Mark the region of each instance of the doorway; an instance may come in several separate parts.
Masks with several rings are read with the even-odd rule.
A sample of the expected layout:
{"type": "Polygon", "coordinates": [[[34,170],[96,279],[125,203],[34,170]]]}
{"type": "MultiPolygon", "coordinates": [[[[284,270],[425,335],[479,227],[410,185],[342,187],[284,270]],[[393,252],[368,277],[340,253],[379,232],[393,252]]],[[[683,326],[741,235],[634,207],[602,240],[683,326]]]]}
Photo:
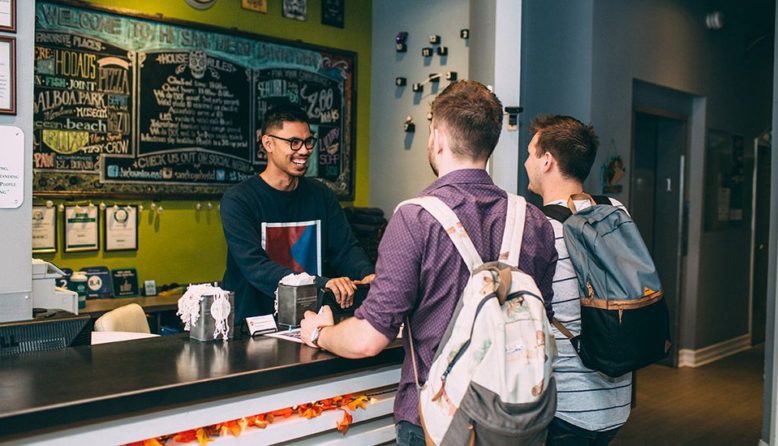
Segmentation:
{"type": "Polygon", "coordinates": [[[685,199],[684,180],[685,163],[688,135],[686,117],[666,115],[655,112],[635,111],[634,116],[630,212],[654,260],[663,288],[670,315],[670,333],[674,342],[670,354],[660,363],[676,368],[678,361],[678,342],[682,273],[682,259],[686,252],[686,224],[688,209],[685,199]]]}
{"type": "Polygon", "coordinates": [[[752,345],[763,343],[765,340],[766,320],[769,231],[770,196],[771,180],[771,145],[769,132],[755,139],[754,164],[753,225],[752,264],[751,327],[752,345]]]}

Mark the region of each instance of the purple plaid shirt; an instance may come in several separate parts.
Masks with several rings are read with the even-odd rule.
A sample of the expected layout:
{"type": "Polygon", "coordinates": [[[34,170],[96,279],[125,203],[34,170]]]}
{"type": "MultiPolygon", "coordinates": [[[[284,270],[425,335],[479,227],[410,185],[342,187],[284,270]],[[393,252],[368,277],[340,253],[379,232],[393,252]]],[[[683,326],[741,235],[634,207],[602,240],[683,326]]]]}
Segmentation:
{"type": "MultiPolygon", "coordinates": [[[[390,340],[395,338],[406,316],[410,316],[421,384],[425,382],[433,358],[469,276],[467,268],[452,242],[439,223],[419,206],[404,206],[396,212],[389,222],[379,247],[379,255],[376,267],[376,280],[372,282],[368,297],[355,314],[357,318],[366,320],[390,340]]],[[[504,229],[507,206],[507,194],[494,184],[486,172],[480,169],[466,169],[452,172],[438,179],[422,192],[419,196],[437,196],[456,213],[484,262],[498,259],[504,229]]],[[[534,206],[528,205],[519,267],[534,278],[545,300],[548,310],[553,296],[552,283],[557,258],[552,227],[542,212],[534,206]]],[[[406,421],[419,425],[418,400],[406,329],[403,340],[406,353],[394,409],[395,422],[406,421]]]]}

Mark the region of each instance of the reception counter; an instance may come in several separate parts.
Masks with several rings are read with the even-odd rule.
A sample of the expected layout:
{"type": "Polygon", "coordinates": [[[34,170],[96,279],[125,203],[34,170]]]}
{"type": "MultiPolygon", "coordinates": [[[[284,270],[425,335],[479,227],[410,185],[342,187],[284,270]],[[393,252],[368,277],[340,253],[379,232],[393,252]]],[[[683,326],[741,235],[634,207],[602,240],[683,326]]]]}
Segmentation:
{"type": "Polygon", "coordinates": [[[394,343],[376,357],[358,360],[348,360],[289,341],[263,337],[211,342],[198,342],[185,335],[158,337],[21,355],[0,360],[0,442],[66,444],[122,444],[160,436],[349,393],[377,393],[368,409],[354,412],[354,425],[345,436],[334,430],[334,414],[320,420],[300,419],[252,431],[233,439],[256,444],[296,441],[302,444],[318,444],[333,441],[355,444],[376,444],[394,439],[392,420],[393,386],[398,382],[403,351],[399,342],[394,343]]]}

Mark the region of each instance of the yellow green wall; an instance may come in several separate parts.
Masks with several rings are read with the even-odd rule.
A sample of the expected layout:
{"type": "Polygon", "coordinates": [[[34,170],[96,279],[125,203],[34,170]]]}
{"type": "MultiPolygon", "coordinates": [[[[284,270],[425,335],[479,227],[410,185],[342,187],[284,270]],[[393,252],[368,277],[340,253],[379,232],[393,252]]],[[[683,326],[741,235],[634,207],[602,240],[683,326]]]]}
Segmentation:
{"type": "MultiPolygon", "coordinates": [[[[371,0],[350,0],[346,2],[344,29],[321,25],[320,20],[321,0],[308,0],[308,20],[303,22],[282,18],[281,0],[268,0],[268,14],[262,14],[242,9],[240,0],[218,0],[212,8],[202,11],[189,7],[184,0],[92,0],[87,2],[125,11],[206,24],[352,51],[357,53],[357,84],[355,205],[365,207],[368,203],[368,156],[372,4],[371,0]]],[[[73,253],[37,254],[35,256],[52,262],[59,266],[77,269],[88,266],[102,265],[111,268],[136,267],[140,280],[155,279],[158,285],[173,282],[182,283],[220,280],[224,270],[226,251],[216,200],[212,202],[213,209],[207,210],[207,201],[200,201],[203,209],[196,211],[197,201],[161,201],[164,212],[160,214],[150,211],[150,202],[137,200],[117,200],[117,203],[144,204],[144,209],[139,218],[139,251],[121,252],[95,252],[73,253]]],[[[115,200],[93,199],[95,205],[102,201],[111,206],[115,200]]],[[[62,235],[60,226],[59,241],[62,235]]]]}

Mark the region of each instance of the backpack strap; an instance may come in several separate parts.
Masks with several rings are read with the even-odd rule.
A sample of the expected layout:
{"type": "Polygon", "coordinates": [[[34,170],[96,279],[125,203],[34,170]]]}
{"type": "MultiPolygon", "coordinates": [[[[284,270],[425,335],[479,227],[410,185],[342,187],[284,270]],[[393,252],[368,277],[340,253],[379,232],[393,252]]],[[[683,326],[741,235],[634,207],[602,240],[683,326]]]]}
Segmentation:
{"type": "Polygon", "coordinates": [[[405,326],[408,333],[410,350],[411,350],[411,356],[414,375],[415,382],[416,386],[418,392],[420,392],[422,387],[419,380],[418,367],[417,365],[415,349],[413,343],[413,338],[409,315],[405,317],[405,326]]]}
{"type": "Polygon", "coordinates": [[[561,205],[555,204],[545,205],[541,209],[545,215],[561,223],[564,223],[566,219],[570,217],[573,213],[566,207],[561,205]]]}
{"type": "Polygon", "coordinates": [[[401,206],[408,205],[417,205],[422,207],[434,217],[443,227],[455,246],[465,263],[471,273],[483,263],[481,258],[462,224],[456,215],[443,201],[436,197],[432,196],[426,196],[407,200],[400,203],[395,210],[395,213],[401,206]]]}
{"type": "Polygon", "coordinates": [[[552,321],[553,326],[557,328],[561,333],[569,339],[571,340],[575,338],[575,336],[558,320],[554,317],[552,321]]]}
{"type": "Polygon", "coordinates": [[[584,193],[570,195],[568,199],[568,207],[554,204],[544,206],[541,208],[545,215],[562,223],[574,213],[575,213],[577,209],[574,203],[574,200],[589,200],[592,205],[613,205],[607,196],[599,195],[591,195],[584,193]]]}
{"type": "Polygon", "coordinates": [[[612,204],[609,197],[602,195],[592,195],[591,197],[595,202],[596,204],[605,205],[611,205],[612,207],[612,204]]]}
{"type": "Polygon", "coordinates": [[[499,260],[504,262],[514,267],[518,267],[524,231],[526,216],[526,199],[515,194],[509,193],[507,195],[508,201],[507,205],[506,220],[499,256],[499,260]]]}

